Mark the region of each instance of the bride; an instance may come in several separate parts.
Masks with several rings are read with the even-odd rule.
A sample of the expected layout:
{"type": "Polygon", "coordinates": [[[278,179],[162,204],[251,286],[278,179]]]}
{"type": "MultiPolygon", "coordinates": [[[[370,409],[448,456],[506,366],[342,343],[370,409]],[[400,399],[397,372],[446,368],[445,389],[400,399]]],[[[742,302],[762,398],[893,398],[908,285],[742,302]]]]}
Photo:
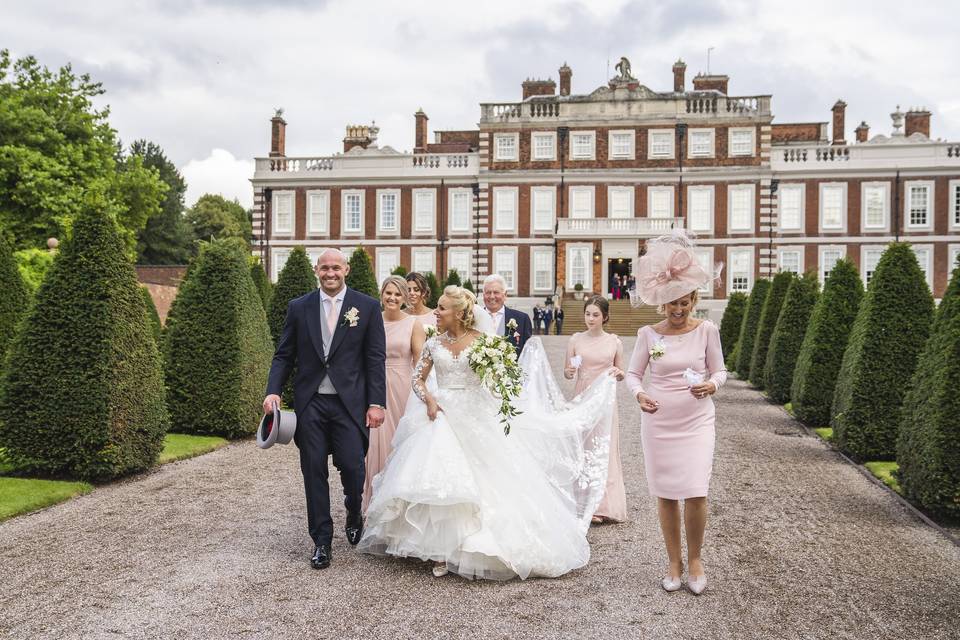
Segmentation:
{"type": "Polygon", "coordinates": [[[605,375],[572,402],[565,401],[552,375],[540,340],[529,341],[520,360],[524,373],[524,390],[514,402],[521,414],[510,419],[510,434],[505,436],[499,417],[500,401],[487,391],[471,368],[467,353],[481,332],[493,333],[491,316],[475,306],[475,298],[470,291],[454,286],[446,287],[436,310],[439,334],[426,342],[414,373],[413,389],[422,402],[410,402],[400,422],[384,469],[373,481],[373,495],[359,549],[368,553],[432,560],[437,578],[451,571],[467,578],[510,579],[514,577],[555,577],[585,565],[591,556],[586,536],[592,514],[604,493],[615,380],[605,375]],[[436,387],[425,384],[432,369],[436,375],[436,387]]]}

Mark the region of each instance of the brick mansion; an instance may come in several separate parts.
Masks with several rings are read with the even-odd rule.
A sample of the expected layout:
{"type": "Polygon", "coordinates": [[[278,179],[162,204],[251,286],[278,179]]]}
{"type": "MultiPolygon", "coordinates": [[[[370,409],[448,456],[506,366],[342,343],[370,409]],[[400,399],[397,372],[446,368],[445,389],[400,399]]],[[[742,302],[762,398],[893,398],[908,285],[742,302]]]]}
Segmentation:
{"type": "Polygon", "coordinates": [[[280,112],[272,120],[270,156],[257,158],[254,177],[254,248],[274,280],[293,247],[303,245],[312,256],[328,245],[349,251],[362,244],[370,254],[379,280],[399,265],[443,275],[453,268],[475,284],[493,271],[505,277],[514,305],[527,308],[549,296],[570,295],[578,284],[586,291],[607,292],[613,275],[629,275],[647,240],[683,226],[697,236],[699,259],[705,264],[724,262],[723,277],[701,295],[701,307],[717,321],[730,292],[749,291],[755,281],[781,270],[803,272],[815,268],[822,278],[843,255],[853,260],[867,283],[887,242],[910,241],[935,297],[941,297],[960,248],[960,143],[931,139],[931,115],[924,109],[895,110],[889,132],[872,134],[866,122],[858,125],[849,141],[843,100],[833,105],[829,122],[774,123],[771,95],[730,96],[728,76],[699,74],[688,87],[684,62],[673,64],[673,90],[653,91],[633,77],[628,60],[621,59],[616,78],[587,94],[572,93],[572,70],[566,64],[559,69],[559,86],[552,80],[524,80],[519,102],[481,103],[478,128],[429,133],[427,115],[421,110],[414,115],[414,147],[408,154],[378,144],[376,126],[348,126],[341,153],[292,158],[285,154],[286,123],[280,112]]]}

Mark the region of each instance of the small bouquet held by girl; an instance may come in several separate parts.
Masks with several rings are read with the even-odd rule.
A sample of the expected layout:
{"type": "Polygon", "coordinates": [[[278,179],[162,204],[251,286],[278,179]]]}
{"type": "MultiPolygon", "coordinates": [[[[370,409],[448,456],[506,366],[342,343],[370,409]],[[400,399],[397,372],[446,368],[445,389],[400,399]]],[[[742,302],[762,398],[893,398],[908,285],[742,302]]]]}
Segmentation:
{"type": "Polygon", "coordinates": [[[514,347],[502,336],[482,334],[475,341],[468,351],[469,366],[480,379],[482,385],[501,401],[499,413],[505,436],[510,433],[510,419],[520,414],[513,404],[513,400],[520,395],[522,384],[522,372],[514,347]]]}

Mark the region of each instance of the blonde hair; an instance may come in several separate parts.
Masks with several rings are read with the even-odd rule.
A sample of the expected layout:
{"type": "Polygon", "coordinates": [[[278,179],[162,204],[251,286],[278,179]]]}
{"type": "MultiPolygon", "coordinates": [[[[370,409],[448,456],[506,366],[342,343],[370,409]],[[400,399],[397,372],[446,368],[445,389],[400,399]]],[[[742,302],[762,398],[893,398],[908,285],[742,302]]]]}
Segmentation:
{"type": "Polygon", "coordinates": [[[382,299],[385,290],[387,286],[392,284],[397,287],[402,297],[403,305],[409,304],[409,291],[405,278],[395,275],[391,275],[385,279],[380,289],[380,298],[382,299]]]}
{"type": "Polygon", "coordinates": [[[476,303],[476,298],[474,294],[468,290],[455,285],[449,285],[444,289],[443,294],[450,302],[451,309],[457,314],[463,311],[463,317],[461,321],[464,327],[468,329],[473,328],[475,322],[474,313],[474,307],[476,303]]]}
{"type": "MultiPolygon", "coordinates": [[[[697,305],[699,298],[699,289],[694,289],[693,291],[677,298],[678,299],[685,297],[689,294],[691,301],[691,310],[697,305]]],[[[657,312],[662,315],[666,315],[666,304],[660,304],[657,308],[657,312]]]]}

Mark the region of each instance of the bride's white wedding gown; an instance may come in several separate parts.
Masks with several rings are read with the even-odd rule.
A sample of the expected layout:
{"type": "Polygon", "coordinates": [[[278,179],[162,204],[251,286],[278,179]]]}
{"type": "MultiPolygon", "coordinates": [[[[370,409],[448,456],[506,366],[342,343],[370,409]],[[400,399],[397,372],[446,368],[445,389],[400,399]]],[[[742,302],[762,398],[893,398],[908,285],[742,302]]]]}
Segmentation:
{"type": "Polygon", "coordinates": [[[450,570],[468,578],[506,579],[532,576],[555,577],[585,565],[591,555],[586,535],[592,515],[605,489],[611,417],[616,388],[614,379],[604,376],[571,403],[563,399],[538,338],[528,342],[521,360],[525,375],[524,391],[516,405],[524,413],[511,420],[511,433],[505,436],[498,414],[499,401],[483,388],[468,364],[466,350],[457,357],[436,337],[427,341],[415,374],[424,377],[429,368],[436,372],[437,387],[433,394],[443,411],[431,422],[422,401],[411,401],[398,427],[385,468],[375,479],[360,551],[446,562],[450,570]]]}

